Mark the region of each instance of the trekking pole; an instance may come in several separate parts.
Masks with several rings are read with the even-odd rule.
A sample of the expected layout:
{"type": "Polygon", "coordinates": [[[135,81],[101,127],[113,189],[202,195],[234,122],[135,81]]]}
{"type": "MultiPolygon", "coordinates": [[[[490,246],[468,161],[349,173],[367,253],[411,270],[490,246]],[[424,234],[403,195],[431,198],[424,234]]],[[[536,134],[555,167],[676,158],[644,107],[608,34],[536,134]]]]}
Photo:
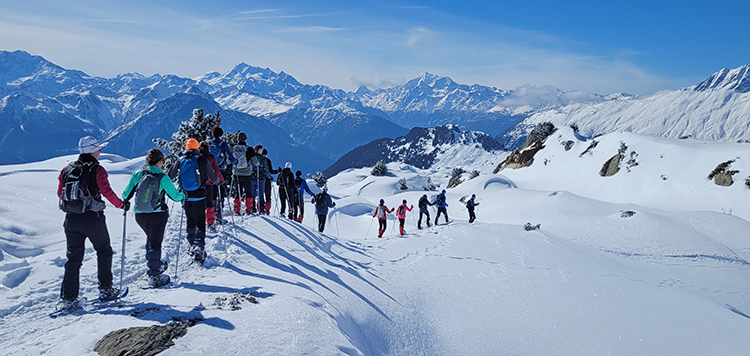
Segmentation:
{"type": "Polygon", "coordinates": [[[337,238],[338,239],[340,238],[339,233],[339,223],[338,225],[339,218],[338,220],[339,213],[338,215],[337,210],[334,210],[334,213],[336,218],[336,222],[337,238]]]}
{"type": "Polygon", "coordinates": [[[372,224],[374,221],[374,217],[371,218],[371,223],[369,225],[367,232],[365,236],[365,240],[369,234],[369,232],[371,228],[372,224]]]}
{"type": "Polygon", "coordinates": [[[120,282],[119,286],[120,292],[122,292],[123,280],[124,275],[125,257],[126,232],[127,212],[128,211],[124,211],[123,214],[124,219],[123,220],[123,236],[122,241],[121,264],[120,282]]]}
{"type": "Polygon", "coordinates": [[[175,267],[174,278],[175,282],[177,281],[178,273],[179,257],[180,251],[181,237],[183,225],[184,213],[184,199],[182,202],[182,208],[180,222],[180,228],[179,228],[177,236],[178,238],[176,250],[176,258],[175,267]]]}

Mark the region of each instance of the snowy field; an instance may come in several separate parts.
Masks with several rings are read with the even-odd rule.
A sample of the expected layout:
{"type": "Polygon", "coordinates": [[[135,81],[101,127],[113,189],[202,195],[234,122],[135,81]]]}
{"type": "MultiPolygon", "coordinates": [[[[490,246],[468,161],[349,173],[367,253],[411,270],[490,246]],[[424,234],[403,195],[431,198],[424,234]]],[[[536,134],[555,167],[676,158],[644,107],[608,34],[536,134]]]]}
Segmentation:
{"type": "MultiPolygon", "coordinates": [[[[55,319],[48,316],[57,304],[65,260],[64,215],[57,207],[57,174],[73,155],[33,164],[0,167],[0,350],[9,355],[95,355],[94,344],[110,331],[133,326],[148,326],[178,318],[203,318],[162,355],[745,355],[750,347],[750,211],[744,179],[750,174],[750,145],[705,143],[692,140],[668,140],[630,134],[613,134],[600,137],[592,152],[580,155],[592,142],[576,139],[572,131],[563,128],[551,136],[531,167],[491,174],[507,153],[462,162],[461,167],[482,173],[447,192],[451,223],[417,231],[416,202],[425,192],[416,188],[428,178],[445,188],[451,169],[461,159],[446,157],[435,169],[425,170],[390,163],[390,177],[372,177],[367,169],[346,170],[328,181],[337,208],[330,212],[326,232],[318,234],[309,198],[303,225],[279,217],[235,216],[225,228],[207,238],[208,261],[202,267],[187,263],[184,242],[177,270],[175,253],[182,219],[176,204],[171,212],[164,248],[174,283],[162,289],[140,289],[145,282],[145,236],[128,213],[124,282],[131,290],[120,307],[91,309],[55,319]],[[398,236],[391,216],[386,237],[379,239],[370,212],[382,197],[391,208],[406,198],[416,209],[407,215],[406,236],[398,236]],[[621,141],[637,154],[638,164],[607,178],[597,175],[603,163],[621,148],[621,141]],[[705,178],[719,163],[734,159],[731,169],[739,170],[731,187],[720,187],[705,178]],[[238,294],[255,297],[259,303],[242,302],[238,311],[217,304],[217,300],[238,294]],[[478,220],[470,225],[461,197],[477,194],[478,220]],[[541,224],[540,230],[524,231],[525,223],[541,224]],[[412,188],[401,191],[398,181],[403,177],[412,188]],[[575,141],[568,152],[560,143],[575,141]]],[[[142,161],[102,155],[102,164],[108,169],[113,187],[119,193],[142,161]]],[[[106,212],[113,246],[115,282],[119,281],[123,212],[110,206],[106,212]]],[[[96,298],[96,256],[89,243],[81,275],[81,296],[96,298]]]]}

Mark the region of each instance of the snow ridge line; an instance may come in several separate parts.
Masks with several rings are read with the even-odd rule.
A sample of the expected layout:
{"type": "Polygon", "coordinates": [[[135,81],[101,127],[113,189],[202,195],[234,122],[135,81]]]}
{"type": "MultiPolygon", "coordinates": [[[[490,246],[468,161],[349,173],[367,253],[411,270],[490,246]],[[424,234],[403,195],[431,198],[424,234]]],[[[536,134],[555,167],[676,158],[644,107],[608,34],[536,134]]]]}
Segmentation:
{"type": "Polygon", "coordinates": [[[602,251],[626,257],[635,257],[658,258],[688,259],[697,261],[702,260],[710,260],[720,262],[750,266],[750,262],[741,258],[728,256],[707,254],[681,254],[663,255],[661,256],[652,254],[648,254],[629,252],[609,250],[602,250],[602,251]]]}

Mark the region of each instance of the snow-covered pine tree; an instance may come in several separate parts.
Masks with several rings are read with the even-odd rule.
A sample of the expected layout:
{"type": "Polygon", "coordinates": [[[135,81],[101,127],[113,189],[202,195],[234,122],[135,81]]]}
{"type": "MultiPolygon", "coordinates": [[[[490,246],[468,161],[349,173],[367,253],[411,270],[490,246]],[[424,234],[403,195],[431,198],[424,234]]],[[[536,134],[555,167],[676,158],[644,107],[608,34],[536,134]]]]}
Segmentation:
{"type": "Polygon", "coordinates": [[[152,140],[155,145],[165,151],[165,168],[168,169],[177,160],[179,156],[184,150],[186,142],[189,138],[193,138],[199,141],[204,141],[210,137],[213,126],[221,126],[221,121],[220,112],[217,111],[216,115],[204,115],[203,110],[198,108],[193,110],[193,115],[189,120],[183,121],[177,131],[172,134],[172,141],[160,138],[156,138],[152,140]]]}
{"type": "Polygon", "coordinates": [[[457,186],[462,183],[461,176],[465,171],[463,168],[458,167],[453,169],[451,173],[451,177],[447,186],[447,188],[453,188],[457,186]]]}
{"type": "Polygon", "coordinates": [[[386,176],[388,173],[388,169],[386,164],[383,160],[379,160],[372,169],[371,171],[371,175],[376,176],[386,176]]]}
{"type": "Polygon", "coordinates": [[[317,183],[316,184],[317,187],[322,189],[327,183],[327,177],[321,172],[315,172],[317,173],[313,176],[313,180],[317,183]]]}

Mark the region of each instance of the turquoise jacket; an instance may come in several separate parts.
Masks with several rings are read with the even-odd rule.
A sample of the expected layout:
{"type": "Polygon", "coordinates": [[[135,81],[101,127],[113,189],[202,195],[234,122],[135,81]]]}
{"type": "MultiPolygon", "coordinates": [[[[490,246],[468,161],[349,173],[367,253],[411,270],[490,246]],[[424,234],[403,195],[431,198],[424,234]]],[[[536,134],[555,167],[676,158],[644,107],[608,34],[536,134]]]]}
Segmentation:
{"type": "MultiPolygon", "coordinates": [[[[173,201],[181,201],[186,199],[186,195],[183,193],[178,191],[169,177],[161,168],[154,166],[147,166],[147,170],[153,173],[159,173],[164,174],[160,182],[160,193],[165,192],[173,201]]],[[[135,189],[143,175],[143,170],[138,170],[132,174],[131,178],[123,193],[123,200],[129,200],[135,193],[135,189]]],[[[167,211],[166,204],[162,205],[166,208],[158,210],[161,211],[167,211]]],[[[140,213],[139,211],[134,208],[135,213],[140,213]]]]}

